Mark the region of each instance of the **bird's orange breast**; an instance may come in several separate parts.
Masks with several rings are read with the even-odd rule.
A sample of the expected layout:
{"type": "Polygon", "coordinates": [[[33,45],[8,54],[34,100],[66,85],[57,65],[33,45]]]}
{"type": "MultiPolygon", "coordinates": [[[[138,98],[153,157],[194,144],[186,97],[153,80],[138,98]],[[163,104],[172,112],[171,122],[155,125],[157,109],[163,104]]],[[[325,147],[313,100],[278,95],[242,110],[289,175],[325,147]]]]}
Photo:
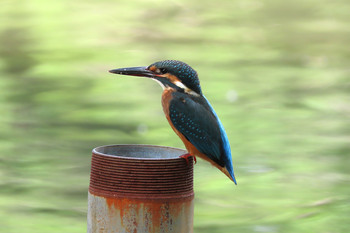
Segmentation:
{"type": "Polygon", "coordinates": [[[163,91],[162,98],[162,102],[163,110],[168,121],[170,125],[176,134],[178,135],[185,145],[185,146],[189,153],[191,153],[193,150],[194,146],[187,140],[185,136],[176,129],[171,120],[169,114],[169,110],[170,102],[172,98],[172,94],[175,90],[171,88],[167,88],[163,91]],[[192,146],[193,148],[191,148],[192,146]]]}

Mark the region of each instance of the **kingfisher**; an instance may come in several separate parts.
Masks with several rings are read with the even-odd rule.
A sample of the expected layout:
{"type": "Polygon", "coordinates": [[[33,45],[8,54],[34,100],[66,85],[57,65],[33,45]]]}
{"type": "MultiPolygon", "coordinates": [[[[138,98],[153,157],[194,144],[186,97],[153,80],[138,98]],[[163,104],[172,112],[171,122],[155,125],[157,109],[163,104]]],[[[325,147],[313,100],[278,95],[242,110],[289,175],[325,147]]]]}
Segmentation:
{"type": "Polygon", "coordinates": [[[161,102],[166,117],[171,127],[183,142],[188,152],[187,154],[180,156],[188,161],[188,157],[193,156],[195,162],[197,156],[209,162],[220,170],[236,184],[237,184],[234,173],[232,162],[230,145],[224,128],[213,108],[202,92],[197,72],[191,67],[183,62],[175,60],[165,60],[156,62],[148,66],[140,67],[133,67],[113,69],[108,71],[115,74],[146,77],[155,80],[162,86],[163,90],[161,102]]]}

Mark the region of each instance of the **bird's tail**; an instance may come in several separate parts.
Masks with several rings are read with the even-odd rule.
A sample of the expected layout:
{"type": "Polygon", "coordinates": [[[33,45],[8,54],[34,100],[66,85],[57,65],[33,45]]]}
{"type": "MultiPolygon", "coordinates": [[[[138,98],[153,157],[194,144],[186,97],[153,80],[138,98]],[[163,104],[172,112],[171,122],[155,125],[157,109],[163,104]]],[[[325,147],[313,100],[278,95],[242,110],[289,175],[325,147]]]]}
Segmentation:
{"type": "Polygon", "coordinates": [[[225,167],[221,169],[224,174],[228,177],[237,185],[237,182],[235,178],[232,166],[231,164],[231,168],[227,169],[227,167],[225,167]]]}

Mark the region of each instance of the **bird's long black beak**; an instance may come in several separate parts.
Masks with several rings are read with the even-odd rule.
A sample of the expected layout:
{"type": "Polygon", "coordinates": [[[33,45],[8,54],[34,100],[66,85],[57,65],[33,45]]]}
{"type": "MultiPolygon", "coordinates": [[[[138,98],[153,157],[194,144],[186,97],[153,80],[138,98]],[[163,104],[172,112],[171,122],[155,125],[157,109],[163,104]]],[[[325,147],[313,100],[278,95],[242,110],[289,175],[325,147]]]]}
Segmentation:
{"type": "Polygon", "coordinates": [[[128,68],[122,68],[110,70],[108,71],[111,73],[125,75],[135,76],[148,77],[154,77],[154,73],[151,71],[146,68],[148,67],[130,67],[128,68]]]}

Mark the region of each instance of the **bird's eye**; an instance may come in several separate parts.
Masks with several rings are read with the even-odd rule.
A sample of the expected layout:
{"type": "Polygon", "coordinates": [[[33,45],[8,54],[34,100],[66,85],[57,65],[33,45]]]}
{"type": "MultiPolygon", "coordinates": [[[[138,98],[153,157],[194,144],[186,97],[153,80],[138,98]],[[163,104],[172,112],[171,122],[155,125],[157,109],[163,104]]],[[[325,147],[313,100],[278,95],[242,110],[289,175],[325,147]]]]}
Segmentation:
{"type": "Polygon", "coordinates": [[[167,73],[168,72],[166,68],[160,68],[160,72],[163,74],[167,73]]]}
{"type": "Polygon", "coordinates": [[[166,68],[157,68],[155,71],[155,73],[160,74],[166,74],[168,72],[166,68]]]}

